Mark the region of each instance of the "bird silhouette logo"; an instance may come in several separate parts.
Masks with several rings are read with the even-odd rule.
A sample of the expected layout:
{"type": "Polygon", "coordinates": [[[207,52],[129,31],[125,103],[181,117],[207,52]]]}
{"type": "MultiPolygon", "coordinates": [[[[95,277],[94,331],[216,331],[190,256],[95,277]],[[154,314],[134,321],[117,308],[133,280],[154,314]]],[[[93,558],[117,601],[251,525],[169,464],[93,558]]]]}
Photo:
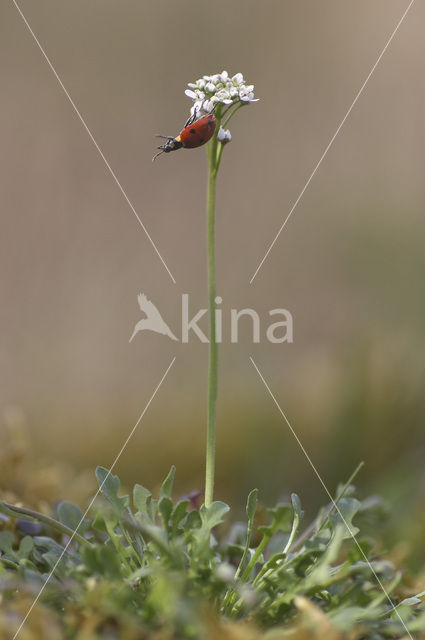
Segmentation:
{"type": "Polygon", "coordinates": [[[166,335],[173,340],[178,341],[178,338],[173,333],[163,319],[160,313],[156,307],[144,294],[140,293],[138,296],[138,302],[141,310],[147,317],[139,320],[135,326],[134,331],[129,341],[130,343],[139,331],[146,330],[154,331],[163,335],[166,335]]]}

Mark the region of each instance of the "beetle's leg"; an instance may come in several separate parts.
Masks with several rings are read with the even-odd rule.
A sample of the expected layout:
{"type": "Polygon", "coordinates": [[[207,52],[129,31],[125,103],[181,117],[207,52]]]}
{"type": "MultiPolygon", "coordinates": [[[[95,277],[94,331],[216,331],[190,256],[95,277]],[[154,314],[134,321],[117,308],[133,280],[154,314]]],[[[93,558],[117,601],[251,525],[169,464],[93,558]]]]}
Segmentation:
{"type": "Polygon", "coordinates": [[[196,109],[195,109],[193,114],[189,117],[184,126],[184,128],[185,128],[191,125],[197,118],[198,114],[198,110],[196,109]]]}
{"type": "Polygon", "coordinates": [[[184,126],[183,129],[189,126],[194,122],[196,118],[196,114],[194,114],[189,117],[184,126]]]}

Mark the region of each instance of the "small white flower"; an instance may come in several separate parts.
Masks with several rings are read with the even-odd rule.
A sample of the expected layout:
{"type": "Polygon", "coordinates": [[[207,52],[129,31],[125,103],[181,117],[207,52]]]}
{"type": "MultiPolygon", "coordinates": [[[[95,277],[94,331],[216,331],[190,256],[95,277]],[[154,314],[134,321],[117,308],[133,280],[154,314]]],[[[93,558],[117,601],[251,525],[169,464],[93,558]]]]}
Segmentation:
{"type": "Polygon", "coordinates": [[[215,106],[215,105],[214,101],[210,100],[205,100],[203,101],[202,112],[203,110],[206,114],[210,114],[213,110],[215,106]]]}
{"type": "Polygon", "coordinates": [[[237,84],[240,84],[244,82],[244,79],[242,74],[241,73],[237,73],[232,77],[232,81],[237,84]]]}
{"type": "Polygon", "coordinates": [[[242,86],[239,91],[239,99],[244,102],[249,102],[258,101],[258,99],[254,99],[254,94],[252,90],[251,91],[251,86],[253,89],[253,85],[251,85],[247,87],[246,86],[242,86]]]}
{"type": "Polygon", "coordinates": [[[200,114],[201,112],[203,101],[196,101],[191,108],[190,112],[192,116],[196,116],[200,114]]]}
{"type": "Polygon", "coordinates": [[[209,115],[214,110],[215,106],[215,101],[207,99],[200,100],[196,100],[191,108],[190,112],[192,116],[200,117],[204,115],[209,115]]]}
{"type": "Polygon", "coordinates": [[[210,92],[214,92],[216,88],[215,86],[212,82],[208,82],[205,87],[206,91],[210,92]]]}
{"type": "Polygon", "coordinates": [[[189,89],[186,89],[185,91],[185,95],[193,99],[197,99],[197,93],[189,89]]]}
{"type": "Polygon", "coordinates": [[[220,73],[221,78],[223,81],[227,81],[228,77],[228,72],[224,70],[223,70],[221,74],[220,73]]]}
{"type": "Polygon", "coordinates": [[[215,94],[216,96],[217,101],[218,101],[224,104],[231,104],[234,100],[230,97],[230,93],[225,89],[221,89],[215,94]]]}
{"type": "Polygon", "coordinates": [[[232,140],[232,137],[229,129],[225,130],[221,125],[218,133],[217,136],[218,142],[219,140],[222,144],[226,144],[232,140]]]}

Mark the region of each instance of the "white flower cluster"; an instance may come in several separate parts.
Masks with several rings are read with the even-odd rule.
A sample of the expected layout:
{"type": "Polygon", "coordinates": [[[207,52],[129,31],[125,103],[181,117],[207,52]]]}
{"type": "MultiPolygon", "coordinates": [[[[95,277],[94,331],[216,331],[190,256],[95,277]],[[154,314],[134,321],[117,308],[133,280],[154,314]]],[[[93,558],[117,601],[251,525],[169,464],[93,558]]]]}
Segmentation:
{"type": "Polygon", "coordinates": [[[210,76],[205,75],[194,83],[188,83],[189,89],[185,90],[185,94],[195,102],[190,111],[192,115],[210,114],[218,103],[227,105],[236,104],[237,102],[248,103],[258,101],[254,97],[254,85],[246,85],[242,74],[238,73],[230,78],[226,70],[221,73],[210,76]]]}

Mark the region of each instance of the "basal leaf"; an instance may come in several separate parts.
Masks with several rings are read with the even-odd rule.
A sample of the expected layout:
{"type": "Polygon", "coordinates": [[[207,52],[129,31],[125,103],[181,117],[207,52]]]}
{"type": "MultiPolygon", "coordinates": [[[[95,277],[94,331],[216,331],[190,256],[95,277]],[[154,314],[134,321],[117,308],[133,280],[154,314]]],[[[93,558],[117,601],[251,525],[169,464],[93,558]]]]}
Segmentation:
{"type": "Polygon", "coordinates": [[[100,486],[100,490],[107,500],[110,502],[120,515],[126,510],[129,505],[129,499],[128,495],[119,497],[118,493],[120,488],[120,480],[118,476],[112,474],[106,469],[102,467],[97,467],[96,472],[96,476],[100,486]]]}
{"type": "Polygon", "coordinates": [[[63,501],[58,504],[57,511],[59,520],[74,531],[78,528],[78,532],[82,535],[90,528],[90,520],[82,520],[83,516],[83,512],[79,507],[68,501],[63,501]]]}
{"type": "MultiPolygon", "coordinates": [[[[179,531],[179,526],[187,514],[187,508],[189,504],[189,500],[183,500],[178,502],[174,509],[171,517],[173,530],[173,535],[178,535],[179,531]]],[[[182,530],[180,527],[180,533],[182,530]]]]}
{"type": "Polygon", "coordinates": [[[34,545],[33,539],[29,536],[24,536],[26,537],[23,537],[20,543],[19,548],[18,555],[19,553],[20,558],[28,558],[33,549],[34,545]]]}
{"type": "Polygon", "coordinates": [[[268,514],[272,517],[272,521],[270,525],[258,527],[260,532],[270,537],[276,532],[280,531],[287,533],[291,530],[293,514],[292,507],[286,504],[280,504],[275,508],[267,509],[268,514]]]}
{"type": "Polygon", "coordinates": [[[200,514],[202,521],[202,525],[206,530],[211,531],[214,527],[219,525],[223,520],[223,516],[229,511],[230,507],[226,503],[219,501],[215,501],[207,508],[204,504],[200,510],[200,514]]]}
{"type": "Polygon", "coordinates": [[[248,525],[251,529],[253,527],[254,521],[255,516],[258,505],[258,489],[254,489],[249,493],[247,501],[246,511],[248,519],[248,525]]]}
{"type": "Polygon", "coordinates": [[[121,576],[121,565],[119,557],[115,550],[111,547],[107,546],[95,546],[97,547],[85,548],[83,552],[83,556],[86,564],[94,574],[116,578],[121,576]]]}
{"type": "Polygon", "coordinates": [[[170,520],[173,509],[173,504],[171,500],[167,497],[163,496],[163,497],[159,499],[158,505],[158,509],[165,528],[168,532],[170,520]]]}
{"type": "Polygon", "coordinates": [[[196,530],[200,528],[201,528],[202,524],[201,516],[197,510],[193,510],[189,512],[187,517],[184,523],[184,527],[185,531],[196,530]]]}
{"type": "Polygon", "coordinates": [[[352,520],[359,510],[361,506],[361,502],[354,498],[343,498],[337,502],[338,510],[336,513],[332,513],[328,516],[334,531],[338,525],[342,525],[344,528],[344,539],[348,539],[355,535],[360,531],[357,527],[353,525],[352,520]]]}
{"type": "Polygon", "coordinates": [[[64,551],[63,547],[50,537],[46,536],[35,536],[33,539],[38,548],[46,549],[48,551],[58,555],[59,556],[64,551]]]}
{"type": "Polygon", "coordinates": [[[141,485],[136,484],[133,489],[133,502],[135,507],[137,511],[144,515],[147,515],[147,501],[152,495],[150,491],[141,485]]]}
{"type": "Polygon", "coordinates": [[[300,521],[303,517],[304,515],[304,512],[302,508],[300,499],[296,493],[292,493],[291,496],[291,500],[294,512],[295,512],[300,521]]]}
{"type": "Polygon", "coordinates": [[[172,465],[172,466],[160,489],[160,498],[164,497],[171,498],[172,491],[174,480],[175,473],[176,469],[174,465],[172,465]]]}
{"type": "Polygon", "coordinates": [[[8,531],[2,531],[4,532],[0,532],[0,551],[5,552],[3,553],[13,554],[13,548],[14,536],[12,532],[8,531]]]}

